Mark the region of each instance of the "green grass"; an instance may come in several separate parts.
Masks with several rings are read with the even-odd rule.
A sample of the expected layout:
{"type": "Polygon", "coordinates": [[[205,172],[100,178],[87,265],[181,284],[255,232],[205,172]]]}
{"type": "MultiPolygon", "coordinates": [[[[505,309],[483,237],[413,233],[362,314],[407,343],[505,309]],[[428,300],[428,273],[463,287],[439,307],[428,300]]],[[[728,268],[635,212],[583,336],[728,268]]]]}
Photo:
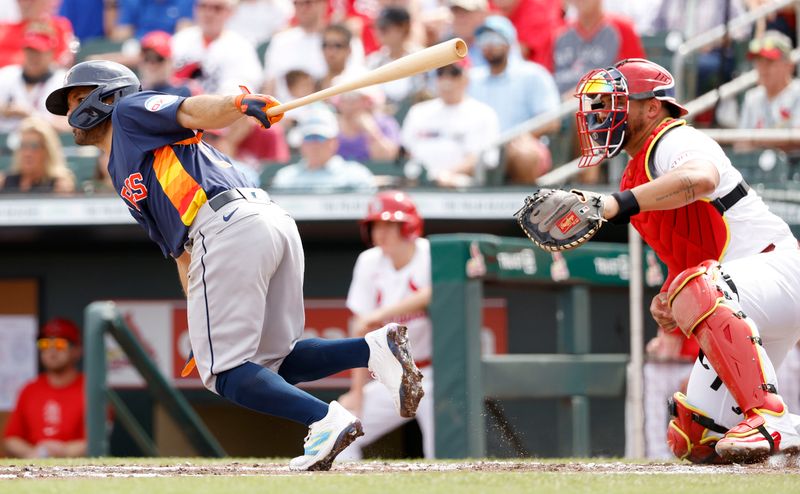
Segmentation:
{"type": "MultiPolygon", "coordinates": [[[[407,494],[447,493],[514,494],[518,493],[597,494],[613,493],[626,494],[696,493],[700,494],[731,493],[753,494],[770,493],[786,494],[800,492],[800,469],[783,470],[777,469],[762,470],[731,467],[728,473],[644,473],[632,474],[628,473],[498,472],[474,471],[440,472],[363,473],[351,474],[341,470],[332,473],[278,474],[255,476],[208,476],[198,477],[35,479],[0,480],[0,493],[51,494],[77,493],[82,494],[152,494],[187,493],[196,494],[279,493],[407,494]]],[[[0,460],[2,466],[29,464],[37,467],[105,464],[168,465],[189,462],[193,465],[229,463],[233,460],[159,459],[52,460],[34,461],[0,460]]],[[[554,460],[540,463],[586,462],[588,460],[554,460]]],[[[244,466],[252,462],[246,460],[235,460],[244,466]]],[[[264,463],[265,459],[257,459],[253,463],[264,463]]]]}

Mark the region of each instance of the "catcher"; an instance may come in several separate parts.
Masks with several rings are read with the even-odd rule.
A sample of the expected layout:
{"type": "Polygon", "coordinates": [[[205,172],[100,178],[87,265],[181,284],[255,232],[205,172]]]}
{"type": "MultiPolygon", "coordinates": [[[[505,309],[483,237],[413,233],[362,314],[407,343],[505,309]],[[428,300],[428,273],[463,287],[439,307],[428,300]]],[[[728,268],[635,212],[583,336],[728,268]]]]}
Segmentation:
{"type": "Polygon", "coordinates": [[[631,158],[623,174],[619,192],[604,195],[583,191],[568,192],[544,189],[529,197],[517,216],[522,228],[535,243],[550,251],[574,248],[591,238],[604,222],[631,223],[668,268],[667,280],[649,308],[661,331],[678,330],[696,338],[702,351],[693,368],[686,394],[676,393],[670,404],[673,419],[668,426],[667,440],[675,456],[695,462],[756,462],[778,453],[799,453],[800,438],[781,396],[774,370],[797,340],[800,329],[800,249],[787,224],[770,212],[756,192],[750,188],[717,143],[679,118],[689,112],[674,99],[674,79],[665,68],[644,59],[626,59],[611,67],[591,71],[578,82],[575,96],[581,100],[576,114],[582,153],[579,167],[593,166],[625,150],[631,158]]]}

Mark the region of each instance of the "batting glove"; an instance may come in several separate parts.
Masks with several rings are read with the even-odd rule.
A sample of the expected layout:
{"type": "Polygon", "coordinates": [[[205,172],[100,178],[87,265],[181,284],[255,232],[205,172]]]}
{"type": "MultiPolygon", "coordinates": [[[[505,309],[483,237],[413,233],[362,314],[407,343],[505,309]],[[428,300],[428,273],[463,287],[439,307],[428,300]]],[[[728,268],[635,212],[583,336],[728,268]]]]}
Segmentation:
{"type": "Polygon", "coordinates": [[[256,94],[251,94],[249,90],[244,86],[239,86],[244,93],[237,96],[235,100],[235,105],[238,110],[244,114],[256,118],[264,128],[270,128],[272,124],[279,122],[283,117],[283,113],[272,116],[267,115],[267,109],[280,105],[280,102],[273,97],[268,95],[256,94]]]}

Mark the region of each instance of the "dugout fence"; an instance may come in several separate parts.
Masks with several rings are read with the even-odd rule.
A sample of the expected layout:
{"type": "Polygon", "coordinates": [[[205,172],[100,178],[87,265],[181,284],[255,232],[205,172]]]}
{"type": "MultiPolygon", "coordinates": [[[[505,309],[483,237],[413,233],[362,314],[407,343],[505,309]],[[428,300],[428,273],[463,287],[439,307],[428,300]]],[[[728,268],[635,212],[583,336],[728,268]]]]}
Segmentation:
{"type": "MultiPolygon", "coordinates": [[[[633,353],[590,353],[592,318],[590,306],[591,288],[629,287],[631,276],[641,272],[646,286],[657,287],[663,282],[665,269],[649,249],[641,250],[638,245],[591,243],[573,251],[551,254],[535,247],[526,239],[508,238],[486,235],[450,234],[430,236],[432,269],[433,295],[430,312],[434,328],[436,455],[441,458],[486,457],[486,412],[496,416],[495,400],[528,398],[559,399],[558,413],[553,423],[558,429],[561,456],[590,456],[590,397],[623,398],[628,393],[627,413],[633,422],[641,424],[641,353],[643,344],[641,326],[631,332],[633,353]],[[537,284],[557,292],[556,321],[557,353],[547,353],[480,356],[481,304],[485,284],[523,287],[537,284]],[[631,262],[632,251],[638,262],[631,262]],[[628,369],[631,359],[635,365],[628,369]]],[[[634,282],[636,302],[629,303],[631,320],[641,317],[641,282],[634,282]]],[[[641,456],[640,447],[633,447],[633,455],[641,456]]],[[[536,324],[535,314],[531,314],[531,325],[536,324]]]]}

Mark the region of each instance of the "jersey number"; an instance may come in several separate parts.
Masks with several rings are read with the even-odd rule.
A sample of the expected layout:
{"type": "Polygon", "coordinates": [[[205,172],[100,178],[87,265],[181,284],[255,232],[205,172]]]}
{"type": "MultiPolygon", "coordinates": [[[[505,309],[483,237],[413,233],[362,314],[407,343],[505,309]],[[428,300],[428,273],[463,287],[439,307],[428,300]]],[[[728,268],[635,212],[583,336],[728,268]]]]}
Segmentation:
{"type": "Polygon", "coordinates": [[[138,202],[147,197],[147,189],[142,182],[143,180],[142,174],[138,172],[132,174],[128,177],[126,179],[120,193],[121,197],[130,203],[135,209],[140,210],[138,202]]]}

